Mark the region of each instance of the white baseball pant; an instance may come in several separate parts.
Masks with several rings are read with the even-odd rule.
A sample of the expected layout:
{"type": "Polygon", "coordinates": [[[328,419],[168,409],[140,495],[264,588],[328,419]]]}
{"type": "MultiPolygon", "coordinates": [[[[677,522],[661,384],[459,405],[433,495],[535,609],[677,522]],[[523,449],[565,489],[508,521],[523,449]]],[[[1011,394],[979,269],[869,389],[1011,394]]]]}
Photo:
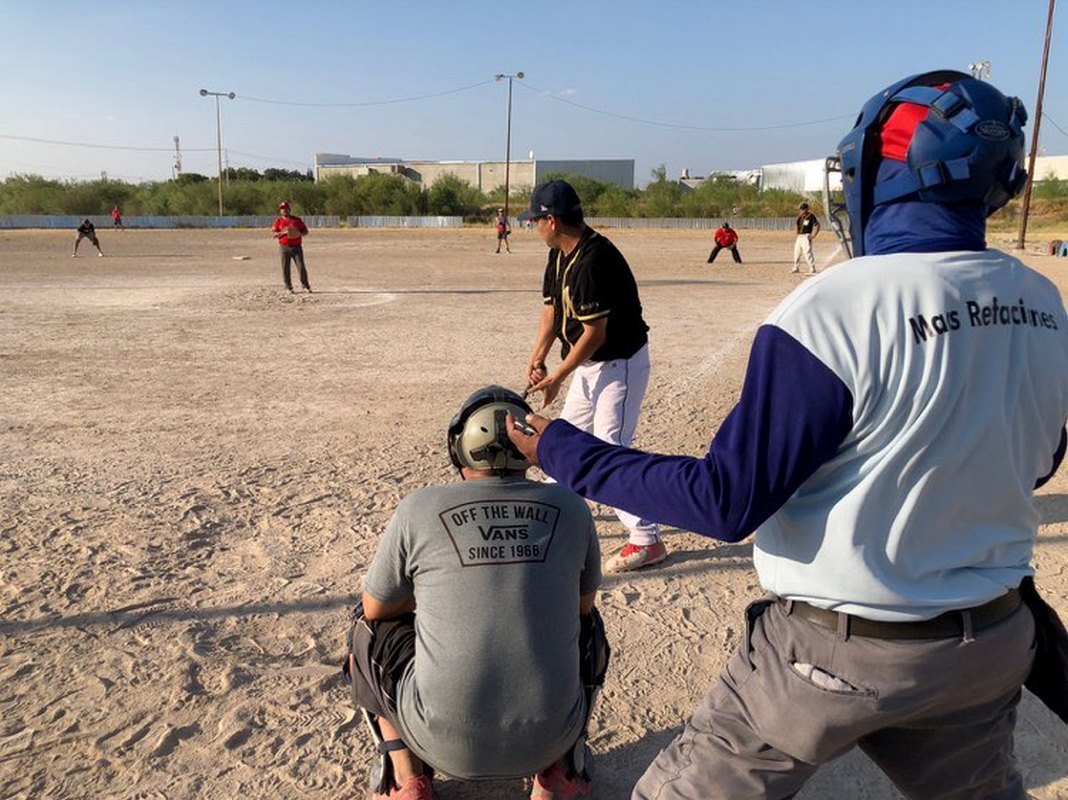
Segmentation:
{"type": "Polygon", "coordinates": [[[815,273],[817,269],[813,250],[812,239],[810,235],[798,235],[795,241],[794,254],[794,272],[799,271],[799,267],[803,258],[806,261],[809,267],[810,272],[815,273]]]}
{"type": "MultiPolygon", "coordinates": [[[[586,361],[574,371],[560,417],[603,441],[629,447],[637,425],[641,405],[647,388],[650,370],[649,352],[646,344],[630,358],[607,361],[586,361]]],[[[620,509],[614,509],[615,514],[628,531],[630,543],[641,546],[652,544],[659,540],[659,525],[620,509]]]]}

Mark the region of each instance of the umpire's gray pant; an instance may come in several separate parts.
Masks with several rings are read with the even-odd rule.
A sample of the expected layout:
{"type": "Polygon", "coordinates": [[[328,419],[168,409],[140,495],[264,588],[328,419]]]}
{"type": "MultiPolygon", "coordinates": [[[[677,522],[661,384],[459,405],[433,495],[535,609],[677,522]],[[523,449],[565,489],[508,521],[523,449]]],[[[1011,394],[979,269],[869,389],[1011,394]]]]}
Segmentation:
{"type": "Polygon", "coordinates": [[[681,734],[655,760],[637,784],[631,800],[737,800],[792,797],[819,766],[859,746],[907,797],[928,800],[1017,800],[1027,797],[1013,756],[1013,732],[1021,689],[1033,661],[1034,622],[1025,605],[1001,622],[974,633],[973,642],[962,637],[930,640],[891,640],[851,636],[847,638],[786,613],[784,605],[765,599],[749,607],[746,637],[681,734]]]}

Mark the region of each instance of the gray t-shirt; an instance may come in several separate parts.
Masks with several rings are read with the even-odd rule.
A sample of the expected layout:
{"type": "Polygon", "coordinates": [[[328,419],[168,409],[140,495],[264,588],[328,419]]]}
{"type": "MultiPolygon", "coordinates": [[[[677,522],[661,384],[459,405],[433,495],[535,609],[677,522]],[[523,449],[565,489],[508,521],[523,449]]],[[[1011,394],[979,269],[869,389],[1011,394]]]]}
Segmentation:
{"type": "Polygon", "coordinates": [[[364,590],[383,603],[395,603],[416,595],[416,652],[398,687],[398,714],[404,740],[416,754],[442,772],[464,779],[512,777],[536,772],[564,754],[576,740],[585,719],[585,702],[579,675],[579,597],[597,590],[601,578],[599,546],[592,517],[585,500],[558,485],[511,477],[473,480],[415,491],[400,503],[382,539],[365,580],[364,590]]]}

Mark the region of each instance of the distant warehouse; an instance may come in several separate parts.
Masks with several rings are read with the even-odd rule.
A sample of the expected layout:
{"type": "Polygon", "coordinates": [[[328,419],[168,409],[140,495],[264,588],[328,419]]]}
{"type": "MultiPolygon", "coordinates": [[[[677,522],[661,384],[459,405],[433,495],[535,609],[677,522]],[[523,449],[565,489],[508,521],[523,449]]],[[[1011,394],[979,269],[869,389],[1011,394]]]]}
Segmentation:
{"type": "MultiPolygon", "coordinates": [[[[396,174],[428,187],[444,175],[450,174],[485,193],[505,185],[505,161],[412,161],[388,158],[361,158],[338,154],[316,153],[315,158],[315,180],[320,181],[336,175],[362,176],[372,174],[396,174]]],[[[533,159],[510,162],[508,183],[511,188],[532,187],[543,181],[548,174],[559,173],[579,175],[626,189],[634,188],[635,161],[631,159],[553,160],[533,159]]]]}

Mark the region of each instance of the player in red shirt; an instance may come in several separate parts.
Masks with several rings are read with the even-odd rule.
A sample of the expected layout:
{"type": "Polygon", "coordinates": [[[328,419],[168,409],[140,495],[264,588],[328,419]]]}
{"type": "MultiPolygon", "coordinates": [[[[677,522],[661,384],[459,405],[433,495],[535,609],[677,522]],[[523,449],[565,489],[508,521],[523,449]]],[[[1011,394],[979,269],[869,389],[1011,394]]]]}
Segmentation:
{"type": "Polygon", "coordinates": [[[302,247],[302,237],[308,234],[308,227],[301,218],[290,213],[290,207],[288,201],[282,201],[279,205],[280,216],[276,218],[272,226],[273,235],[279,243],[284,282],[288,292],[293,293],[290,268],[291,262],[295,260],[299,268],[301,285],[308,293],[312,292],[308,279],[302,247]]]}
{"type": "Polygon", "coordinates": [[[742,260],[736,244],[739,238],[737,233],[731,226],[729,222],[724,221],[721,226],[715,232],[714,237],[715,245],[708,258],[706,263],[713,263],[720,250],[728,248],[731,252],[735,263],[741,264],[742,260]]]}
{"type": "Polygon", "coordinates": [[[113,228],[119,229],[120,231],[124,231],[124,226],[122,218],[122,213],[117,205],[113,207],[111,214],[113,218],[113,228]]]}
{"type": "Polygon", "coordinates": [[[510,248],[508,240],[511,231],[511,227],[503,209],[498,209],[496,218],[497,246],[496,253],[500,253],[501,244],[503,243],[507,253],[510,253],[510,248]]]}

